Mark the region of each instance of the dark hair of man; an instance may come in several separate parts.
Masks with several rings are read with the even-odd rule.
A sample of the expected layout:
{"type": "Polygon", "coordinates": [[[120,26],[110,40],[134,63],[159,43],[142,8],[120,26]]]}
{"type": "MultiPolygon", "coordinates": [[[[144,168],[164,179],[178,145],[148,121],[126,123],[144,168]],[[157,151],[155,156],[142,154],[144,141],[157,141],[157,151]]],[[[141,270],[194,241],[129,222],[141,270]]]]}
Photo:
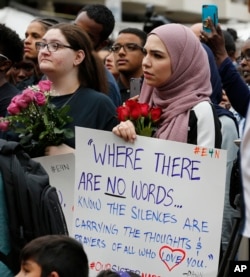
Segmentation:
{"type": "Polygon", "coordinates": [[[120,30],[118,34],[118,35],[121,34],[131,34],[135,35],[140,38],[142,44],[140,45],[143,46],[144,46],[146,42],[147,37],[147,33],[140,29],[136,28],[126,28],[121,30],[120,30]]]}
{"type": "Polygon", "coordinates": [[[104,270],[100,272],[96,277],[139,277],[141,276],[131,271],[123,272],[117,272],[109,270],[104,270]]]}
{"type": "Polygon", "coordinates": [[[233,28],[227,28],[226,31],[228,31],[232,36],[235,42],[237,41],[238,37],[237,31],[233,28]]]}
{"type": "Polygon", "coordinates": [[[47,31],[50,27],[59,23],[60,22],[52,18],[41,18],[39,17],[34,19],[30,22],[37,22],[41,24],[44,28],[45,31],[47,31]]]}
{"type": "Polygon", "coordinates": [[[106,7],[105,5],[99,4],[95,4],[91,5],[87,5],[82,8],[78,13],[79,14],[83,12],[86,12],[89,18],[90,18],[96,22],[97,23],[103,26],[103,29],[101,33],[101,41],[103,41],[107,39],[113,31],[114,29],[115,23],[115,19],[113,14],[111,10],[106,7]]]}
{"type": "Polygon", "coordinates": [[[40,277],[47,277],[53,271],[57,272],[60,277],[88,277],[89,272],[88,263],[88,259],[83,247],[79,242],[72,238],[67,236],[61,235],[48,235],[37,238],[30,242],[22,249],[21,254],[21,263],[25,263],[26,261],[31,260],[38,264],[41,268],[42,273],[40,277]]]}
{"type": "Polygon", "coordinates": [[[231,33],[225,30],[222,30],[222,33],[224,37],[225,45],[226,50],[229,56],[233,56],[234,55],[236,51],[236,47],[235,42],[231,34],[229,34],[231,33]]]}
{"type": "Polygon", "coordinates": [[[79,66],[78,78],[79,78],[81,85],[94,89],[101,92],[107,93],[108,87],[105,70],[102,62],[98,55],[94,50],[90,39],[87,33],[77,26],[67,23],[60,23],[51,27],[50,29],[59,29],[65,37],[70,46],[76,51],[79,50],[83,50],[85,54],[85,57],[83,61],[79,66]]]}
{"type": "Polygon", "coordinates": [[[18,62],[22,60],[23,54],[23,43],[21,39],[17,33],[15,31],[8,27],[4,24],[0,24],[0,53],[6,56],[10,60],[14,63],[14,62],[18,62]]]}

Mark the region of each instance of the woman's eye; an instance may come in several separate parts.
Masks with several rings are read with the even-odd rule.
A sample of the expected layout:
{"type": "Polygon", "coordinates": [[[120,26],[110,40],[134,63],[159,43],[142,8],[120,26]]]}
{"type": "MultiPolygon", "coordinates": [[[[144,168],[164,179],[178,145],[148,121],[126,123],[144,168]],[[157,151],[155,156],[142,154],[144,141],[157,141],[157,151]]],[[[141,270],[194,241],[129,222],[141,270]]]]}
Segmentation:
{"type": "Polygon", "coordinates": [[[154,57],[159,59],[159,58],[163,57],[159,54],[155,53],[154,56],[154,57]]]}

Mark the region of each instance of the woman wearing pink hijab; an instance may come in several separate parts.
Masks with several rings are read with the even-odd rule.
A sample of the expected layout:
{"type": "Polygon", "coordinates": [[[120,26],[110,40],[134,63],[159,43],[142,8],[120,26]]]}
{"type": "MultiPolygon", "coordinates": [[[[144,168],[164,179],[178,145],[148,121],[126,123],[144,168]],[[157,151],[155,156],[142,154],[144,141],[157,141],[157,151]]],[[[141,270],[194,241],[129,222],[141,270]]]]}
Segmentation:
{"type": "MultiPolygon", "coordinates": [[[[210,82],[210,69],[207,55],[200,42],[191,30],[183,25],[179,24],[171,23],[156,28],[149,33],[145,47],[145,56],[142,63],[144,76],[144,80],[138,102],[147,103],[151,106],[161,107],[162,111],[161,119],[157,130],[154,136],[158,138],[210,147],[220,148],[221,144],[221,138],[220,123],[209,97],[213,91],[210,82]]],[[[133,142],[136,138],[135,128],[132,122],[128,120],[121,123],[112,129],[114,133],[128,141],[133,142]]]]}

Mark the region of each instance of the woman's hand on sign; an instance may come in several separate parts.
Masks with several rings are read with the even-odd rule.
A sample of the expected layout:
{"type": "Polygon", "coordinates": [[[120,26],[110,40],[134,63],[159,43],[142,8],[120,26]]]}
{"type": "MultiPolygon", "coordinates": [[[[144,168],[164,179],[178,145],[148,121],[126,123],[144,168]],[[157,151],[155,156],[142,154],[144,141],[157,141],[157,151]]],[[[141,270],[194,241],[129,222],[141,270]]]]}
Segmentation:
{"type": "Polygon", "coordinates": [[[136,137],[136,133],[135,128],[133,124],[130,120],[126,120],[128,121],[123,121],[115,127],[113,128],[112,132],[116,135],[122,138],[126,141],[128,141],[132,143],[135,141],[136,137]]]}

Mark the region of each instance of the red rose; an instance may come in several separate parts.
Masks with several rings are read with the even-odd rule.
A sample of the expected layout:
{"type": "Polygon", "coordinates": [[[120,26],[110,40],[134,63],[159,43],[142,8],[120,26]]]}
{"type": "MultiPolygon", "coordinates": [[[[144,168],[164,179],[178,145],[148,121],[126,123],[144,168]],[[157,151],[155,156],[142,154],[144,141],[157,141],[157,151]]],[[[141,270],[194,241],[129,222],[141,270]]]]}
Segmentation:
{"type": "Polygon", "coordinates": [[[132,106],[131,104],[130,111],[130,119],[132,120],[136,120],[142,116],[141,106],[138,102],[134,101],[133,100],[134,104],[132,106]]]}
{"type": "Polygon", "coordinates": [[[118,106],[116,110],[119,122],[120,121],[126,121],[129,117],[129,108],[125,106],[118,106]]]}
{"type": "Polygon", "coordinates": [[[136,109],[134,108],[138,106],[138,102],[134,100],[129,100],[131,99],[127,100],[125,103],[125,106],[129,108],[129,110],[131,110],[136,109]]]}
{"type": "Polygon", "coordinates": [[[118,119],[121,121],[124,121],[128,119],[132,121],[134,125],[137,134],[144,136],[148,136],[148,137],[152,136],[153,132],[157,126],[157,122],[160,118],[162,113],[161,108],[150,108],[149,104],[147,103],[138,103],[137,101],[133,100],[127,100],[124,104],[124,105],[117,108],[118,119]]]}
{"type": "Polygon", "coordinates": [[[161,108],[157,107],[158,108],[152,108],[150,112],[152,121],[155,122],[156,122],[160,119],[162,112],[161,108]]]}
{"type": "Polygon", "coordinates": [[[129,110],[129,119],[134,120],[138,119],[141,115],[141,109],[140,105],[137,101],[133,100],[130,100],[130,99],[125,102],[125,108],[126,106],[129,110]]]}
{"type": "Polygon", "coordinates": [[[147,117],[149,114],[149,104],[145,103],[141,103],[140,105],[141,109],[141,115],[145,117],[147,117]]]}

